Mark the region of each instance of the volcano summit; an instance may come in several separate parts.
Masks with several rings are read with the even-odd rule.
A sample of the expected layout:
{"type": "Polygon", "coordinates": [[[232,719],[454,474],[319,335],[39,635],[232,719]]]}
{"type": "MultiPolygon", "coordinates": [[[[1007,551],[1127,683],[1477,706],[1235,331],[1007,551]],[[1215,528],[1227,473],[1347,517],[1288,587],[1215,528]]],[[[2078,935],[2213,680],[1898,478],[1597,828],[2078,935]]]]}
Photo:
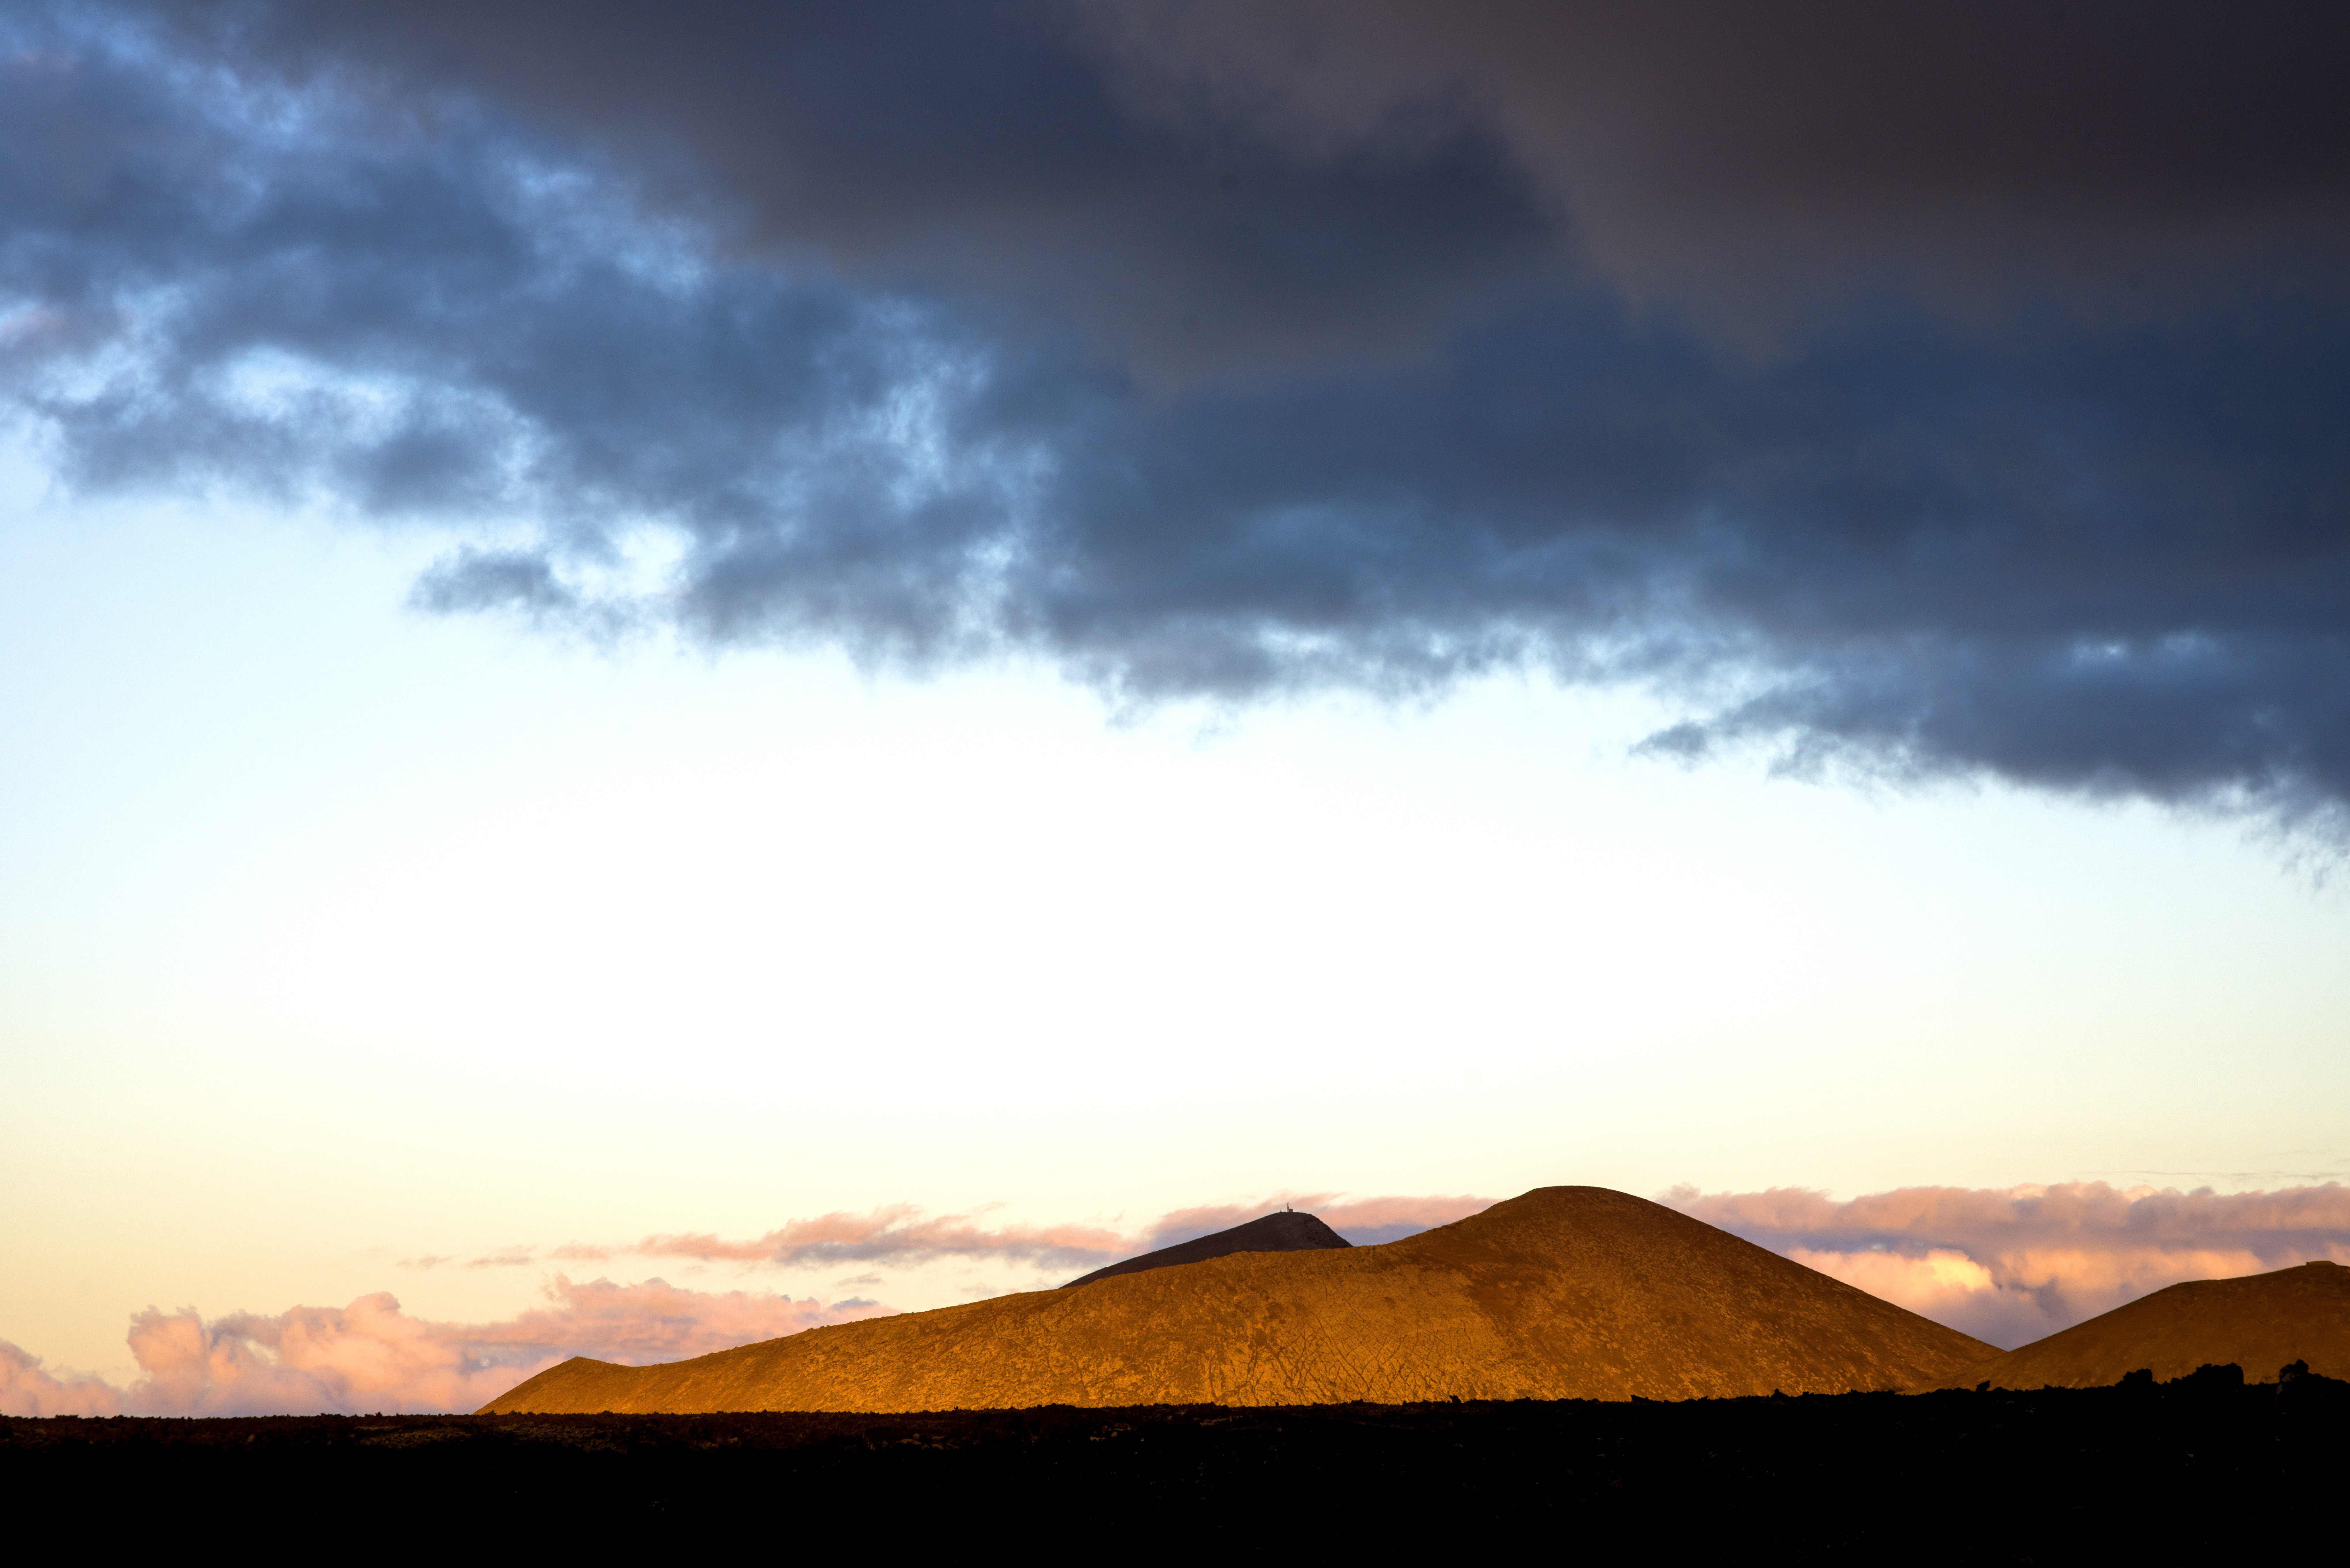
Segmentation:
{"type": "Polygon", "coordinates": [[[1241,1252],[1275,1252],[1347,1248],[1353,1246],[1316,1216],[1285,1210],[1230,1229],[1118,1262],[1069,1282],[1063,1288],[1079,1286],[1109,1278],[1201,1262],[1241,1252]]]}

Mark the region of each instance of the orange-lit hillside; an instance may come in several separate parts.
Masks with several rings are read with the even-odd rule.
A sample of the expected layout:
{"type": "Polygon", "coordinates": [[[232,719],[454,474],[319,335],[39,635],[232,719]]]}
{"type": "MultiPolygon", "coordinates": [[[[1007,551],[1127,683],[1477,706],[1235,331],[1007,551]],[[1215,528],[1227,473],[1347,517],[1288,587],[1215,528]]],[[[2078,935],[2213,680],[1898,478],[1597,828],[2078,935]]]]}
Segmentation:
{"type": "Polygon", "coordinates": [[[2275,1381],[2280,1368],[2297,1360],[2327,1377],[2350,1380],[2350,1268],[2322,1262],[2251,1276],[2178,1283],[2032,1344],[1933,1382],[1929,1386],[1970,1387],[1983,1381],[2000,1388],[2083,1387],[2111,1386],[2130,1371],[2147,1368],[2162,1382],[2193,1372],[2199,1365],[2238,1364],[2249,1382],[2275,1381]]]}
{"type": "Polygon", "coordinates": [[[484,1407],[490,1411],[904,1410],[1208,1402],[1241,1405],[1520,1397],[1660,1398],[1901,1387],[1935,1379],[1995,1354],[1992,1348],[1665,1207],[1604,1188],[1542,1188],[1451,1225],[1380,1247],[1237,1254],[1050,1291],[820,1329],[678,1363],[633,1369],[579,1357],[539,1375],[484,1407]]]}

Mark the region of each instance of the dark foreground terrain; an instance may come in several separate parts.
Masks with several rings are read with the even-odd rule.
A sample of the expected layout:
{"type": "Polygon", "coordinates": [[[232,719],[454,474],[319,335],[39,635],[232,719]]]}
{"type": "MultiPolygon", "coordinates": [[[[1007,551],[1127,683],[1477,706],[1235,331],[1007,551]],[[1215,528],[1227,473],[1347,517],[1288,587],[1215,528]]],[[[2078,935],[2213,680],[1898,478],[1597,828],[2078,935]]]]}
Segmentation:
{"type": "Polygon", "coordinates": [[[1773,1560],[2036,1563],[2231,1557],[2326,1525],[2350,1452],[2350,1385],[2314,1376],[2247,1386],[2227,1367],[2161,1386],[2143,1379],[2116,1387],[1645,1403],[1534,1402],[1284,1407],[1043,1408],[890,1417],[789,1414],[0,1420],[0,1484],[16,1536],[81,1550],[107,1542],[279,1548],[336,1557],[409,1555],[452,1547],[653,1544],[671,1551],[743,1539],[778,1552],[907,1549],[1303,1555],[1406,1545],[1557,1558],[1714,1551],[1773,1560]]]}

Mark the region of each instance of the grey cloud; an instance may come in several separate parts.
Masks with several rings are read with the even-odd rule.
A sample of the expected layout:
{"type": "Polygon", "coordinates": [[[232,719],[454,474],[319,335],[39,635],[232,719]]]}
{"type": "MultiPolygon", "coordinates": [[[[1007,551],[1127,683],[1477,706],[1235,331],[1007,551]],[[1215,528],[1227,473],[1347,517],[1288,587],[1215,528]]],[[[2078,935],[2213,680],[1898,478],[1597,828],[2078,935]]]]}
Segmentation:
{"type": "Polygon", "coordinates": [[[576,612],[581,607],[578,595],[562,583],[545,556],[525,551],[501,551],[464,548],[430,568],[417,585],[412,598],[421,607],[442,613],[506,608],[560,613],[576,612]]]}
{"type": "Polygon", "coordinates": [[[1215,47],[1180,14],[1133,10],[1120,31],[1052,5],[607,8],[355,4],[331,8],[65,12],[0,68],[0,378],[68,475],[87,486],[214,483],[484,527],[417,586],[420,605],[578,622],[663,618],[714,642],[817,639],[913,665],[1017,646],[1138,700],[1336,684],[1416,690],[1506,664],[1653,684],[1688,709],[1648,749],[1691,761],[1733,742],[1896,770],[1983,772],[2045,787],[2322,815],[2350,794],[2350,313],[2339,284],[2349,140],[2328,74],[2344,54],[2331,13],[2289,6],[2217,31],[2188,9],[1993,7],[1962,47],[1925,11],[1803,5],[1768,37],[1724,12],[1699,47],[1607,7],[1259,7],[1215,47]],[[1715,317],[1776,275],[1829,306],[1779,313],[1767,343],[1721,336],[1715,317]],[[649,529],[677,564],[650,587],[618,568],[649,529]]]}

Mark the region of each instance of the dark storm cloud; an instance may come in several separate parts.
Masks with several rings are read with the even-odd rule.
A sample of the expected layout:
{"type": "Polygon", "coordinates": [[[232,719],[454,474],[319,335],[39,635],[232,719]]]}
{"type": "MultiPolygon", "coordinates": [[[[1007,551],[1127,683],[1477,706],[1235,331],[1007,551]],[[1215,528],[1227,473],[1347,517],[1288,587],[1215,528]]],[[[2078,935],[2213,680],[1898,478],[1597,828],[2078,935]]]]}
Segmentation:
{"type": "Polygon", "coordinates": [[[1809,305],[1889,267],[1948,297],[1980,299],[2009,288],[2183,282],[2314,240],[2339,247],[2350,150],[2336,76],[2350,45],[2350,16],[2320,5],[2262,5],[2224,16],[2191,4],[2053,0],[1955,6],[1866,0],[1785,0],[1767,6],[1691,0],[1607,4],[1482,0],[1435,8],[1404,0],[1146,0],[1085,12],[1090,35],[1160,113],[1196,116],[1205,105],[1300,145],[1344,143],[1400,102],[1451,95],[1502,140],[1553,211],[1571,215],[1585,251],[1632,292],[1737,305],[1809,305]]]}
{"type": "Polygon", "coordinates": [[[665,615],[713,639],[815,638],[916,660],[1021,646],[1140,698],[1344,682],[1401,690],[1521,660],[1679,693],[1691,715],[1651,749],[1690,757],[1744,740],[1894,771],[1982,771],[2051,787],[2307,811],[2350,798],[2350,341],[2343,26],[2320,7],[1993,6],[1760,8],[1315,5],[1241,7],[345,5],[68,13],[14,55],[0,89],[0,354],[62,469],[93,484],[215,479],[488,528],[418,587],[423,604],[556,616],[665,615]],[[626,587],[631,539],[671,539],[676,572],[650,594],[626,587]]]}
{"type": "Polygon", "coordinates": [[[1573,254],[1633,293],[1739,306],[1810,304],[1893,270],[1947,296],[2191,284],[2251,263],[2301,267],[2342,257],[2350,119],[2334,84],[2350,52],[2350,14],[2320,4],[2262,5],[2230,17],[2177,0],[2021,0],[1964,7],[1862,0],[1560,2],[1556,0],[1137,0],[1113,7],[1046,0],[858,6],[611,0],[347,0],[255,13],[238,44],[291,63],[361,57],[411,81],[462,85],[568,130],[667,150],[705,174],[750,244],[1010,295],[1073,317],[1154,378],[1394,349],[1477,315],[1573,254]]]}
{"type": "Polygon", "coordinates": [[[1301,157],[1244,126],[1178,123],[1141,111],[1058,5],[1025,3],[774,5],[702,0],[656,7],[624,0],[534,0],[494,5],[349,0],[333,7],[196,7],[241,21],[230,48],[297,70],[359,57],[404,84],[471,88],[547,125],[621,143],[657,168],[668,200],[721,225],[736,248],[787,260],[814,258],[876,280],[998,295],[1083,327],[1158,377],[1377,356],[1417,344],[1539,268],[1555,229],[1492,130],[1442,104],[1400,103],[1371,134],[1325,155],[1301,157]]]}

